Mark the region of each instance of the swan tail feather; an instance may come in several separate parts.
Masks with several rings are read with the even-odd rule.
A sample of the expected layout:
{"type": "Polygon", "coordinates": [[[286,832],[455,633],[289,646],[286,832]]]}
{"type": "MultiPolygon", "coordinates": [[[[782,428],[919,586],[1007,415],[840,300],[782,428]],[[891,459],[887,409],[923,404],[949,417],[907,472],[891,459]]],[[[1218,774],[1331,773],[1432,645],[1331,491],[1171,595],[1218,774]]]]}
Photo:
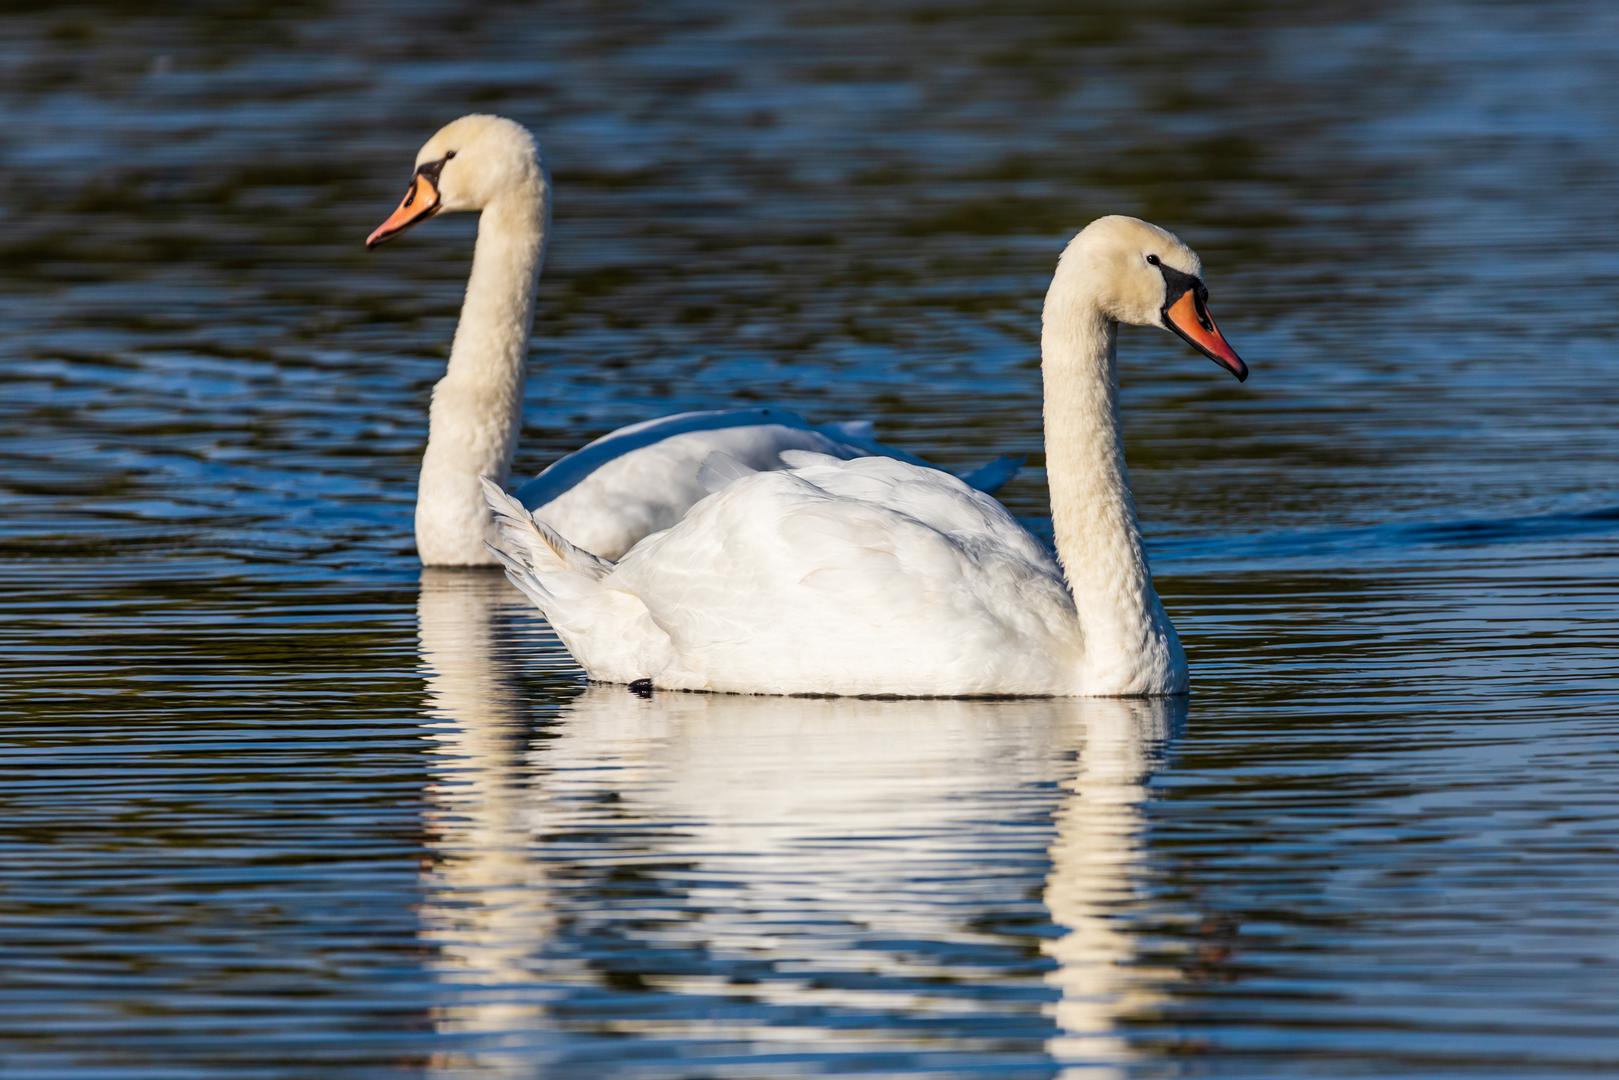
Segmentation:
{"type": "Polygon", "coordinates": [[[616,565],[572,544],[490,479],[481,478],[486,500],[495,516],[498,532],[488,547],[504,567],[508,579],[541,610],[572,655],[593,679],[612,682],[629,682],[662,672],[672,653],[668,636],[650,618],[646,604],[632,593],[616,588],[607,578],[616,565]]]}
{"type": "Polygon", "coordinates": [[[485,546],[503,565],[507,579],[544,612],[550,610],[557,604],[557,597],[547,590],[528,564],[492,543],[486,541],[485,546]]]}
{"type": "Polygon", "coordinates": [[[968,485],[984,493],[993,495],[1019,472],[1025,463],[1025,458],[1020,455],[1006,455],[969,471],[959,474],[959,478],[968,485]]]}
{"type": "Polygon", "coordinates": [[[598,581],[613,569],[612,563],[574,545],[541,520],[489,477],[481,477],[481,482],[487,503],[494,515],[497,528],[497,539],[489,545],[506,567],[509,576],[515,572],[531,577],[536,586],[554,595],[554,590],[546,589],[540,579],[547,575],[572,573],[582,575],[592,581],[598,581]]]}

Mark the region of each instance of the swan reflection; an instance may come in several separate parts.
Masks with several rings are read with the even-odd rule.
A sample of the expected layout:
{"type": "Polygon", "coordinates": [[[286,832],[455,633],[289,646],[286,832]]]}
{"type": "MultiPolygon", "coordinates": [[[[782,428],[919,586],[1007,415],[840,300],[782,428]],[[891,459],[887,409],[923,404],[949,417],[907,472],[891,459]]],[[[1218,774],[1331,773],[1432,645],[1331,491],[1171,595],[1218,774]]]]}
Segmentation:
{"type": "Polygon", "coordinates": [[[1150,775],[1163,761],[1170,739],[1185,719],[1186,699],[1166,700],[1108,700],[1085,703],[1085,729],[1077,750],[1077,767],[1060,783],[1065,794],[1054,814],[1055,830],[1044,897],[1052,920],[1066,932],[1044,946],[1058,966],[1047,978],[1062,993],[1054,1014],[1061,1034],[1047,1043],[1052,1057],[1060,1063],[1076,1063],[1074,1075],[1096,1076],[1095,1063],[1122,1062],[1135,1056],[1128,1040],[1118,1032],[1123,1019],[1143,1013],[1164,998],[1163,986],[1177,977],[1177,970],[1144,968],[1137,960],[1138,941],[1121,918],[1143,890],[1144,824],[1142,808],[1150,775]]]}
{"type": "Polygon", "coordinates": [[[614,686],[524,694],[518,679],[537,649],[521,599],[493,575],[424,574],[419,616],[433,722],[423,936],[435,951],[446,996],[436,1024],[468,1048],[444,1063],[513,1076],[597,1038],[651,1037],[714,1046],[763,1045],[773,1053],[870,1051],[923,1054],[1015,1037],[1061,1065],[1104,1070],[1133,1057],[1120,1022],[1150,1009],[1176,973],[1144,966],[1126,917],[1142,886],[1146,785],[1184,711],[1184,701],[790,699],[666,693],[644,700],[614,686]],[[1028,994],[1042,979],[1057,994],[1028,994]]]}
{"type": "MultiPolygon", "coordinates": [[[[518,596],[495,575],[424,569],[418,605],[419,641],[427,681],[431,778],[426,791],[425,830],[432,855],[421,913],[422,938],[437,951],[436,966],[448,992],[433,1016],[439,1032],[451,1036],[533,1031],[546,1025],[544,1001],[533,960],[555,929],[556,915],[546,890],[545,865],[532,845],[534,803],[524,764],[524,712],[518,690],[508,681],[514,665],[501,646],[513,638],[512,627],[528,622],[518,596]]],[[[524,1075],[528,1069],[520,1056],[479,1054],[477,1063],[497,1075],[524,1075]]],[[[435,1064],[452,1069],[466,1063],[459,1055],[437,1057],[435,1064]]]]}

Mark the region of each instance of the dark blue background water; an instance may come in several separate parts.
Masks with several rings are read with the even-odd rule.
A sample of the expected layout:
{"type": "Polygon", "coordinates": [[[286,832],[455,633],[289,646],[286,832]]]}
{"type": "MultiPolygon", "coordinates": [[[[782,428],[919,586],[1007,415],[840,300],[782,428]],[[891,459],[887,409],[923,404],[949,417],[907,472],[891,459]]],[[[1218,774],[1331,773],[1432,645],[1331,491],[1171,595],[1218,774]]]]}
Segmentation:
{"type": "Polygon", "coordinates": [[[1619,1073],[1619,733],[1614,581],[1619,571],[1619,237],[1619,8],[1589,5],[1256,3],[832,4],[280,4],[234,14],[134,15],[108,4],[0,16],[0,740],[0,1074],[10,1078],[521,1076],[1609,1076],[1619,1073]],[[541,291],[520,472],[621,423],[677,409],[770,401],[825,419],[871,417],[889,440],[952,466],[1017,451],[1033,462],[1005,497],[1041,528],[1038,306],[1061,243],[1099,213],[1133,212],[1171,227],[1202,252],[1221,324],[1255,371],[1241,387],[1165,335],[1130,331],[1122,342],[1129,454],[1160,588],[1194,664],[1190,702],[783,702],[589,690],[539,619],[494,575],[420,574],[411,551],[410,512],[428,388],[441,372],[470,252],[471,220],[444,219],[369,257],[360,242],[397,200],[418,145],[441,123],[475,108],[517,116],[541,134],[557,187],[554,244],[541,291]]]}

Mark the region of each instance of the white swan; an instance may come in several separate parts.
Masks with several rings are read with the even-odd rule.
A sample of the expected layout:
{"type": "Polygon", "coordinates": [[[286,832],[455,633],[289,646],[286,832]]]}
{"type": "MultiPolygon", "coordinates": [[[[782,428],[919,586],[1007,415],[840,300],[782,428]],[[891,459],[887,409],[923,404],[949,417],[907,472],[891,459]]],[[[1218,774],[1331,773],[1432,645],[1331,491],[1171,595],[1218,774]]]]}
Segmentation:
{"type": "MultiPolygon", "coordinates": [[[[501,117],[471,114],[442,127],[417,153],[415,174],[402,204],[365,241],[370,249],[440,212],[481,211],[472,269],[445,376],[434,389],[415,517],[417,552],[426,565],[486,565],[495,563],[486,546],[493,525],[479,488],[479,476],[507,476],[520,429],[525,367],[535,290],[544,255],[550,211],[550,184],[535,140],[523,126],[501,117]]],[[[615,558],[648,533],[673,525],[707,490],[696,483],[699,466],[714,453],[723,453],[759,470],[780,469],[782,450],[808,450],[846,458],[880,454],[922,465],[921,461],[877,443],[868,424],[854,423],[814,426],[787,410],[756,408],[675,415],[621,429],[558,461],[517,491],[527,508],[543,507],[546,519],[572,539],[602,557],[615,558]]],[[[1017,471],[1020,459],[1003,458],[964,477],[973,485],[992,491],[1017,471]]]]}
{"type": "Polygon", "coordinates": [[[1187,690],[1187,668],[1179,640],[1152,586],[1127,477],[1117,414],[1116,334],[1119,322],[1169,328],[1243,380],[1247,369],[1208,316],[1198,257],[1168,232],[1135,218],[1105,217],[1085,228],[1065,249],[1045,300],[1042,341],[1047,467],[1059,564],[999,503],[945,473],[894,460],[787,453],[791,469],[736,478],[734,462],[706,467],[718,492],[697,504],[676,527],[646,538],[615,563],[582,550],[487,483],[486,490],[501,521],[501,553],[511,579],[533,599],[592,678],[615,683],[648,679],[657,687],[749,693],[869,695],[1165,695],[1187,690]]]}

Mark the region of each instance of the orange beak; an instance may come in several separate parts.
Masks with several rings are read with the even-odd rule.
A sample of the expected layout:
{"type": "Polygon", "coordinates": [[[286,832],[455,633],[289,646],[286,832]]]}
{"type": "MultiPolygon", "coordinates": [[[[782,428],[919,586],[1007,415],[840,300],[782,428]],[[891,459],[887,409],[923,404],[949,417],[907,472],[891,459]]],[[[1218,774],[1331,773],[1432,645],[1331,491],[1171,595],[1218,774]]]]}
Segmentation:
{"type": "Polygon", "coordinates": [[[411,226],[437,213],[440,208],[440,199],[438,191],[433,182],[423,171],[419,171],[413,178],[406,196],[388,219],[368,236],[365,247],[369,250],[390,239],[411,226]]]}
{"type": "Polygon", "coordinates": [[[1195,348],[1228,370],[1240,381],[1244,381],[1248,374],[1247,366],[1222,335],[1208,311],[1205,302],[1206,291],[1199,282],[1184,290],[1179,298],[1165,306],[1162,313],[1166,325],[1195,348]]]}

